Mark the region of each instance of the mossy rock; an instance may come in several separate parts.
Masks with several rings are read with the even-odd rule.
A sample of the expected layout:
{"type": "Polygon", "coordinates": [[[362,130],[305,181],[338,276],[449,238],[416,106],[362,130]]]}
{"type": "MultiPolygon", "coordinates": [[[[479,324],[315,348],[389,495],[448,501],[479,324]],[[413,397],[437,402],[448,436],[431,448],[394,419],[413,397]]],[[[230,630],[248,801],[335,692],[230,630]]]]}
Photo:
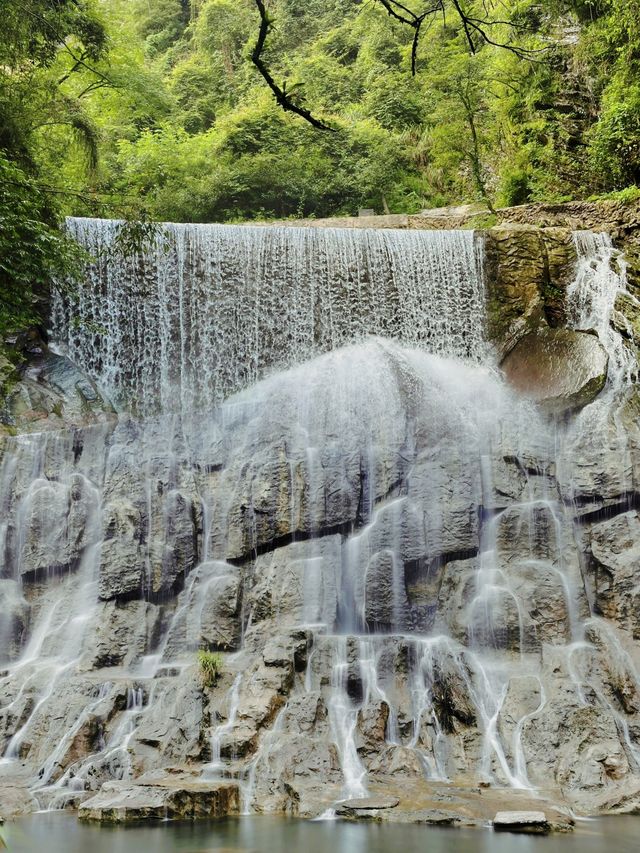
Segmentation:
{"type": "Polygon", "coordinates": [[[527,334],[541,326],[560,327],[566,323],[566,290],[573,277],[577,256],[571,229],[555,227],[542,229],[531,225],[499,225],[486,232],[486,265],[488,320],[488,337],[496,347],[499,357],[503,357],[527,334]]]}

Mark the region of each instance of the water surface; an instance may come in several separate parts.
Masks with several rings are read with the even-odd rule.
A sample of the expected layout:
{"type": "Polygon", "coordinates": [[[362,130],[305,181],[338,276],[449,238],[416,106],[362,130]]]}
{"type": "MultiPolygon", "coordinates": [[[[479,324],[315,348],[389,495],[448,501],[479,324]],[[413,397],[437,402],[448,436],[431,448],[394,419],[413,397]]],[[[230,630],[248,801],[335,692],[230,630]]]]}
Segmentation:
{"type": "Polygon", "coordinates": [[[580,822],[573,834],[539,837],[495,833],[490,829],[443,829],[421,825],[388,825],[339,822],[313,822],[264,817],[249,817],[211,822],[172,822],[112,828],[80,823],[71,813],[50,813],[36,815],[6,826],[5,831],[11,853],[167,853],[175,851],[186,853],[278,853],[388,853],[392,851],[430,853],[604,853],[637,853],[640,830],[640,817],[620,817],[580,822]]]}

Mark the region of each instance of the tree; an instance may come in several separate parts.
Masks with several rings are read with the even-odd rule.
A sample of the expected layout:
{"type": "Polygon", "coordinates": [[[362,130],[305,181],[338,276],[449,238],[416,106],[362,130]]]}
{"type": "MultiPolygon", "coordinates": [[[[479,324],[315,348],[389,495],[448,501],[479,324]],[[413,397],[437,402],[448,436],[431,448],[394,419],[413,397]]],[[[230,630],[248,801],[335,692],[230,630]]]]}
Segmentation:
{"type": "MultiPolygon", "coordinates": [[[[411,71],[414,77],[417,71],[418,52],[423,31],[438,15],[446,25],[447,15],[451,13],[456,25],[463,34],[469,51],[473,55],[485,44],[507,50],[522,58],[531,57],[537,50],[511,43],[511,30],[524,30],[523,26],[512,19],[503,17],[506,5],[500,0],[482,0],[478,3],[473,0],[425,0],[414,4],[414,9],[398,0],[375,0],[392,19],[411,29],[412,33],[411,50],[411,71]],[[495,34],[495,28],[508,29],[507,38],[503,39],[495,34]]],[[[271,90],[277,103],[286,111],[296,114],[319,130],[333,130],[330,126],[302,105],[302,83],[288,89],[286,83],[278,84],[264,57],[268,36],[274,27],[274,20],[268,9],[268,0],[253,0],[261,17],[257,40],[251,55],[251,60],[271,90]]],[[[473,116],[469,118],[473,134],[473,116]]]]}
{"type": "Polygon", "coordinates": [[[81,105],[81,97],[109,83],[108,77],[92,65],[104,56],[106,49],[106,34],[90,3],[76,0],[5,0],[0,19],[0,295],[0,336],[38,318],[40,301],[53,280],[62,280],[72,273],[79,255],[77,248],[56,226],[59,214],[58,197],[66,191],[42,179],[38,164],[39,157],[38,142],[42,134],[63,126],[86,147],[91,164],[96,162],[97,140],[94,127],[81,105]],[[80,74],[88,74],[89,78],[80,96],[73,96],[66,89],[69,79],[80,74]]]}

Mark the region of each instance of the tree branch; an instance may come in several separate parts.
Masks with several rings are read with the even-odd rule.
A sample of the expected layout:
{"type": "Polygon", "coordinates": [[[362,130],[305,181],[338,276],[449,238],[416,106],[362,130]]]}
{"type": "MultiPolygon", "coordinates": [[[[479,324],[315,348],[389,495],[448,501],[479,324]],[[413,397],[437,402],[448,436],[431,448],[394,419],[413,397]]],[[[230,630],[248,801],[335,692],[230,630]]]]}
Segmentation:
{"type": "Polygon", "coordinates": [[[487,5],[482,3],[487,17],[483,19],[465,11],[461,0],[432,0],[431,6],[418,14],[397,0],[375,0],[380,3],[391,17],[414,30],[411,55],[412,76],[416,76],[417,62],[417,55],[422,26],[426,20],[440,13],[445,20],[448,4],[452,7],[461,24],[470,52],[474,55],[479,48],[473,36],[493,46],[507,50],[520,58],[531,60],[534,54],[544,52],[545,48],[538,50],[525,48],[494,40],[488,35],[487,28],[498,25],[503,25],[522,29],[526,29],[503,19],[490,19],[487,5]]]}
{"type": "Polygon", "coordinates": [[[444,5],[445,0],[435,0],[435,4],[420,14],[417,14],[397,0],[378,0],[390,16],[402,23],[411,27],[415,30],[412,42],[411,61],[412,76],[415,76],[417,72],[417,55],[422,25],[426,19],[438,12],[442,12],[443,16],[445,12],[444,5]]]}
{"type": "Polygon", "coordinates": [[[273,27],[263,0],[255,0],[260,16],[261,22],[257,41],[251,54],[251,60],[271,90],[277,103],[286,111],[295,113],[317,129],[335,132],[335,129],[318,119],[307,109],[295,103],[290,94],[286,93],[286,85],[278,86],[262,56],[265,48],[267,37],[273,27]]]}
{"type": "MultiPolygon", "coordinates": [[[[62,84],[74,73],[81,67],[93,74],[108,85],[115,87],[113,81],[110,80],[108,76],[91,65],[86,60],[87,55],[84,51],[80,57],[73,52],[68,43],[68,39],[56,29],[50,21],[43,15],[25,6],[22,12],[35,20],[55,38],[63,49],[67,52],[72,59],[74,63],[71,69],[58,81],[58,85],[62,84]]],[[[73,0],[73,4],[77,6],[76,0],[73,0]]]]}

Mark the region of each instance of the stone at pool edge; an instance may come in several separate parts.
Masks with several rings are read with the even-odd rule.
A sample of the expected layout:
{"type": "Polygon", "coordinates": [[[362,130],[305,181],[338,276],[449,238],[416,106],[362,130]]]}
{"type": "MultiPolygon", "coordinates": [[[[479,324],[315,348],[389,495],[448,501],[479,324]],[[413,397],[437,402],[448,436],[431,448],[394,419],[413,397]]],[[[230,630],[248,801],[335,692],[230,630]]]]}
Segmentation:
{"type": "Polygon", "coordinates": [[[240,787],[233,783],[218,783],[214,785],[196,782],[168,782],[164,784],[142,784],[113,782],[104,784],[99,793],[82,803],[78,811],[78,819],[103,823],[124,823],[150,820],[214,818],[240,814],[240,787]]]}
{"type": "Polygon", "coordinates": [[[395,797],[375,796],[371,796],[341,801],[335,804],[335,808],[336,814],[340,816],[352,816],[363,815],[367,812],[396,808],[399,804],[399,799],[395,797]]]}
{"type": "Polygon", "coordinates": [[[501,367],[509,384],[522,395],[537,402],[542,408],[551,413],[561,413],[581,408],[594,400],[602,390],[606,382],[608,367],[608,356],[596,333],[560,328],[539,327],[521,339],[503,360],[501,367]]]}
{"type": "Polygon", "coordinates": [[[503,811],[496,814],[493,821],[493,827],[495,831],[502,831],[522,833],[543,834],[547,834],[551,832],[551,826],[548,821],[544,812],[532,811],[503,811]]]}

